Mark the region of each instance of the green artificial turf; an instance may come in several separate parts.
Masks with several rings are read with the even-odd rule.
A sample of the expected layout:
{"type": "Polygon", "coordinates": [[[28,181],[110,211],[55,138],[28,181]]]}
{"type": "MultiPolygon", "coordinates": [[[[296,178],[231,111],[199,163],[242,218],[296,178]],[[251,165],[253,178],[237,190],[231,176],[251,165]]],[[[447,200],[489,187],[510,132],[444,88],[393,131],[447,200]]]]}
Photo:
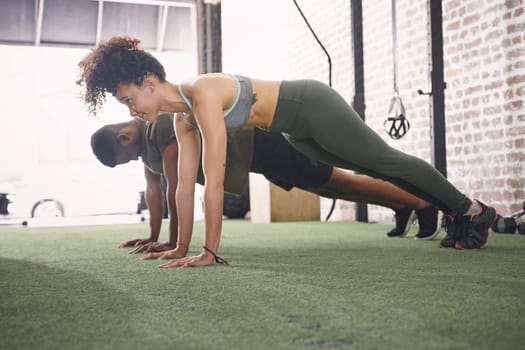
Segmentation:
{"type": "MultiPolygon", "coordinates": [[[[438,248],[438,240],[389,239],[384,236],[388,226],[347,222],[326,223],[316,222],[267,224],[254,224],[244,221],[224,221],[220,253],[232,265],[189,269],[159,269],[159,261],[141,261],[138,255],[126,254],[130,250],[115,248],[123,240],[148,236],[148,224],[77,227],[44,228],[0,227],[0,349],[371,349],[516,349],[525,347],[525,236],[492,234],[485,250],[459,251],[438,248]]],[[[197,222],[190,252],[197,253],[202,242],[203,224],[197,222]]],[[[161,239],[167,237],[164,227],[161,239]]]]}

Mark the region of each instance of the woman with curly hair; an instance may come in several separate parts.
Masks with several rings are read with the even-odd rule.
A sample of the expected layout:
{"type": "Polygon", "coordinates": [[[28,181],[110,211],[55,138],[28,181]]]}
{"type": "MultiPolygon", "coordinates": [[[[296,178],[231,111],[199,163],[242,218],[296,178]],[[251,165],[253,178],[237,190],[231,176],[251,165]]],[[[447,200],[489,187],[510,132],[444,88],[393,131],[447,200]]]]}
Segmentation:
{"type": "Polygon", "coordinates": [[[128,108],[131,116],[154,122],[160,112],[178,113],[173,122],[179,146],[178,181],[176,196],[178,219],[178,246],[170,252],[170,258],[182,258],[162,265],[162,267],[207,265],[223,261],[217,254],[220,240],[222,223],[223,188],[226,154],[226,128],[257,127],[274,132],[281,132],[292,145],[307,155],[326,163],[386,180],[411,193],[435,205],[447,215],[447,235],[441,242],[441,246],[462,249],[475,249],[484,247],[488,237],[488,230],[496,216],[494,209],[476,200],[471,200],[458,190],[427,162],[392,148],[367,126],[357,114],[335,90],[320,82],[312,80],[278,81],[265,81],[242,76],[219,73],[201,75],[190,81],[178,84],[167,81],[165,71],[159,61],[139,46],[139,40],[127,37],[115,37],[96,46],[79,64],[80,77],[77,83],[84,87],[84,99],[91,113],[95,113],[104,101],[108,92],[128,108]],[[205,232],[204,246],[200,255],[185,257],[193,227],[194,189],[201,147],[203,171],[205,176],[204,197],[205,232]]]}

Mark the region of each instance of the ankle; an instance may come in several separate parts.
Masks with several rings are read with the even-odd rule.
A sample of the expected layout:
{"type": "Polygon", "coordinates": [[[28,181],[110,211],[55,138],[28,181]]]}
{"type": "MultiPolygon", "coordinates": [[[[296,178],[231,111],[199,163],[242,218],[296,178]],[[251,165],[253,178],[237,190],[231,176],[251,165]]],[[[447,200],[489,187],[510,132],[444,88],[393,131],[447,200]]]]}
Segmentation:
{"type": "Polygon", "coordinates": [[[472,202],[471,200],[471,205],[467,211],[462,215],[464,216],[472,216],[478,214],[482,212],[482,208],[478,201],[477,200],[473,200],[472,202]]]}

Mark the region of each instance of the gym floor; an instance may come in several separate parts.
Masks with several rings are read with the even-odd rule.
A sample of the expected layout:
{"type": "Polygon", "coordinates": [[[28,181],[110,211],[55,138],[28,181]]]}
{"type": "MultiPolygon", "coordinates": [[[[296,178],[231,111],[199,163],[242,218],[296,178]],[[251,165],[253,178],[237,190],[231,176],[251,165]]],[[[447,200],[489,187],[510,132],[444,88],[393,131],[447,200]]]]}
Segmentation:
{"type": "MultiPolygon", "coordinates": [[[[525,345],[525,253],[525,235],[492,234],[485,250],[461,251],[437,248],[444,231],[435,241],[415,241],[411,238],[389,239],[383,235],[390,228],[384,225],[349,222],[317,222],[252,224],[244,220],[225,220],[220,254],[231,262],[230,266],[217,265],[198,269],[159,269],[160,261],[144,261],[116,246],[122,241],[148,235],[148,224],[52,227],[0,227],[0,349],[464,349],[517,349],[525,345]]],[[[197,253],[202,243],[203,223],[196,223],[190,253],[197,253]]],[[[166,239],[167,233],[164,229],[160,240],[166,239]]]]}

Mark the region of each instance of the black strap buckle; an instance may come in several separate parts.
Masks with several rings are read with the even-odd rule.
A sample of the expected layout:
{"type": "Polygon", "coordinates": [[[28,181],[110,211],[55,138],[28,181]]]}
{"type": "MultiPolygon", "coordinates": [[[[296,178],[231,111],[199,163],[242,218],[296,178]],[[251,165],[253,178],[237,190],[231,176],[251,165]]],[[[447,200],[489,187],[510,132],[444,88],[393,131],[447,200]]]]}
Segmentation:
{"type": "Polygon", "coordinates": [[[388,117],[384,123],[384,128],[387,133],[391,138],[396,140],[401,138],[408,132],[410,128],[410,124],[408,120],[405,116],[405,109],[401,99],[397,93],[391,99],[389,108],[388,117]]]}

